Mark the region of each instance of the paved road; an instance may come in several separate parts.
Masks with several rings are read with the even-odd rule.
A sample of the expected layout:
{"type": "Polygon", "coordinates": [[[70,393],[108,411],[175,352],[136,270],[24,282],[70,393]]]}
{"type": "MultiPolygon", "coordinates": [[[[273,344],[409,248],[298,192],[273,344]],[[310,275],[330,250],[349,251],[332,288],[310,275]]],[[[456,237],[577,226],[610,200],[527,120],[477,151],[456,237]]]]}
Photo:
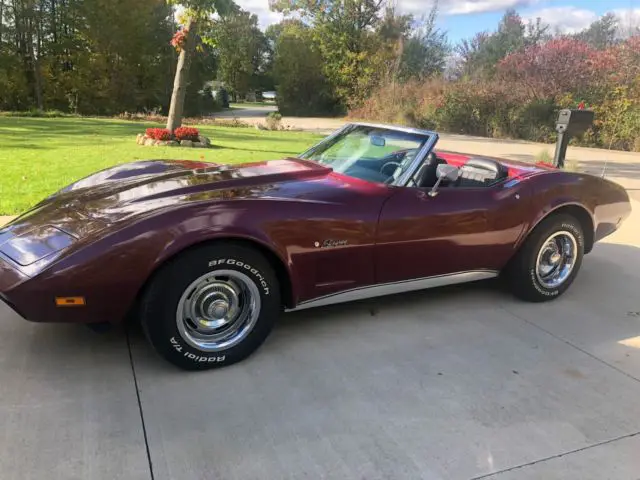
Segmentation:
{"type": "Polygon", "coordinates": [[[277,105],[264,105],[260,106],[256,105],[245,106],[241,104],[234,104],[231,109],[216,113],[214,117],[221,118],[236,118],[244,120],[262,119],[270,113],[277,111],[277,105]]]}
{"type": "MultiPolygon", "coordinates": [[[[0,471],[2,480],[47,479],[341,479],[599,479],[637,479],[640,475],[640,336],[640,203],[634,202],[634,214],[622,230],[594,249],[572,289],[557,302],[541,305],[521,304],[491,282],[409,294],[286,315],[263,348],[246,362],[220,371],[196,374],[180,372],[158,359],[135,330],[128,336],[120,330],[99,336],[82,327],[29,324],[0,305],[0,471]]],[[[637,178],[624,173],[638,163],[628,162],[616,174],[633,185],[637,178]]]]}

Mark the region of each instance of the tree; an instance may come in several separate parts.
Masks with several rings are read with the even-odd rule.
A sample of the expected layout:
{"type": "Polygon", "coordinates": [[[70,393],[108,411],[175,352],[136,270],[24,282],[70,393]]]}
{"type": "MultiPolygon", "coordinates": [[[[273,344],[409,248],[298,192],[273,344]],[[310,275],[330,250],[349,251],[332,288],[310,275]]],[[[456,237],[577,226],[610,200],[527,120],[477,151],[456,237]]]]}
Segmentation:
{"type": "Polygon", "coordinates": [[[511,54],[531,45],[537,45],[546,38],[548,27],[542,24],[539,19],[526,25],[514,9],[509,9],[502,18],[496,32],[492,33],[483,32],[478,34],[470,41],[464,41],[457,47],[457,52],[462,59],[462,70],[465,75],[485,75],[492,76],[495,72],[496,66],[500,60],[511,54]]]}
{"type": "Polygon", "coordinates": [[[610,61],[613,57],[598,51],[583,41],[569,38],[557,38],[541,45],[533,45],[521,51],[510,54],[499,63],[498,70],[502,78],[527,88],[532,97],[536,99],[554,98],[569,93],[573,93],[584,98],[592,90],[603,83],[607,76],[616,70],[615,63],[610,61]]]}
{"type": "Polygon", "coordinates": [[[444,71],[447,57],[450,51],[450,47],[447,40],[447,34],[436,26],[438,7],[436,3],[428,15],[418,23],[405,41],[401,59],[401,65],[399,75],[401,79],[417,78],[422,79],[444,71]]]}
{"type": "Polygon", "coordinates": [[[223,81],[233,95],[242,97],[246,95],[250,89],[258,87],[259,77],[263,71],[263,66],[267,59],[267,40],[258,26],[258,17],[243,10],[239,10],[215,21],[211,30],[211,37],[218,53],[219,63],[218,79],[223,81]]]}
{"type": "Polygon", "coordinates": [[[293,22],[284,25],[282,29],[278,29],[274,51],[274,77],[276,84],[278,108],[285,115],[303,115],[332,113],[335,108],[336,103],[333,97],[329,83],[322,71],[322,57],[314,42],[311,30],[302,23],[293,22]]]}
{"type": "Polygon", "coordinates": [[[206,23],[214,13],[225,15],[234,9],[235,5],[232,0],[168,0],[170,4],[179,5],[184,8],[182,29],[176,33],[172,42],[179,52],[178,62],[174,82],[167,124],[167,129],[173,132],[176,128],[181,127],[188,80],[189,71],[198,41],[198,29],[201,23],[206,23]]]}
{"type": "Polygon", "coordinates": [[[286,15],[297,14],[306,24],[310,25],[313,38],[323,59],[323,71],[343,105],[348,106],[357,104],[366,98],[378,81],[380,72],[375,63],[380,47],[375,31],[381,20],[387,0],[270,0],[271,8],[286,15]]]}
{"type": "Polygon", "coordinates": [[[174,29],[173,15],[165,2],[156,0],[0,0],[0,109],[23,110],[33,108],[45,108],[82,113],[109,114],[158,108],[170,92],[166,85],[167,71],[171,71],[171,50],[165,41],[174,29]]]}
{"type": "Polygon", "coordinates": [[[612,46],[615,44],[619,26],[619,21],[615,14],[611,13],[607,13],[602,17],[594,22],[586,29],[576,34],[575,38],[584,42],[598,49],[604,49],[612,46]]]}

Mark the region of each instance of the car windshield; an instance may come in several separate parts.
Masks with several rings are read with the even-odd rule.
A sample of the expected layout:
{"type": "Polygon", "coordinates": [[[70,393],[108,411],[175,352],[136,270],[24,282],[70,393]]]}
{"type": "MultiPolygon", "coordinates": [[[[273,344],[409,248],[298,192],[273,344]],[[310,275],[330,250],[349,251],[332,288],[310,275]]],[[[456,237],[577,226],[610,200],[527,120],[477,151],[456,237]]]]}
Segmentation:
{"type": "Polygon", "coordinates": [[[383,183],[392,184],[409,168],[418,153],[430,138],[428,134],[415,133],[372,126],[351,125],[334,137],[330,138],[313,148],[301,157],[329,166],[336,172],[365,180],[383,183]]]}

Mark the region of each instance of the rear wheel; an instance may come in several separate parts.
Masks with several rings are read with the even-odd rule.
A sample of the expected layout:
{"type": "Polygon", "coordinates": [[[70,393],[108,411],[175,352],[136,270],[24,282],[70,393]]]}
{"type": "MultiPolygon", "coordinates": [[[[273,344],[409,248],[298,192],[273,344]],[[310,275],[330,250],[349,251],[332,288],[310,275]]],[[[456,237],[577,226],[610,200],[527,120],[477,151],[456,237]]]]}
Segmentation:
{"type": "Polygon", "coordinates": [[[510,288],[516,296],[525,300],[535,302],[543,302],[552,300],[563,294],[573,282],[579,271],[584,254],[584,233],[580,222],[572,216],[559,214],[551,216],[540,223],[525,242],[507,268],[505,273],[510,288]]]}
{"type": "Polygon", "coordinates": [[[244,246],[226,242],[197,248],[184,253],[164,267],[153,280],[143,299],[141,307],[141,322],[147,338],[156,350],[166,359],[179,367],[190,370],[199,370],[229,365],[242,360],[258,349],[268,335],[281,310],[279,286],[271,265],[260,253],[244,246]]]}

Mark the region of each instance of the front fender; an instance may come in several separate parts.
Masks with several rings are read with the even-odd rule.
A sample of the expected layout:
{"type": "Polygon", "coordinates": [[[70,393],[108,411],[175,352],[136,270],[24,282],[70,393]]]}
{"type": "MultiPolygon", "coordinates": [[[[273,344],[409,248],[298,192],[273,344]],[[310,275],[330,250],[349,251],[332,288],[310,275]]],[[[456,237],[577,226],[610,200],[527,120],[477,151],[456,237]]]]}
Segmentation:
{"type": "Polygon", "coordinates": [[[268,208],[254,203],[252,209],[240,202],[222,202],[218,204],[207,203],[155,212],[143,218],[132,218],[121,224],[111,226],[100,232],[100,238],[84,238],[61,258],[36,276],[25,281],[10,292],[11,300],[29,320],[44,322],[92,323],[99,322],[119,323],[125,318],[148,280],[167,261],[190,247],[214,240],[234,238],[252,242],[272,253],[279,260],[289,276],[293,297],[297,298],[295,270],[285,251],[266,234],[261,219],[268,221],[269,217],[266,213],[254,213],[268,208]],[[69,309],[55,308],[54,297],[85,297],[86,304],[83,308],[69,309]]]}

